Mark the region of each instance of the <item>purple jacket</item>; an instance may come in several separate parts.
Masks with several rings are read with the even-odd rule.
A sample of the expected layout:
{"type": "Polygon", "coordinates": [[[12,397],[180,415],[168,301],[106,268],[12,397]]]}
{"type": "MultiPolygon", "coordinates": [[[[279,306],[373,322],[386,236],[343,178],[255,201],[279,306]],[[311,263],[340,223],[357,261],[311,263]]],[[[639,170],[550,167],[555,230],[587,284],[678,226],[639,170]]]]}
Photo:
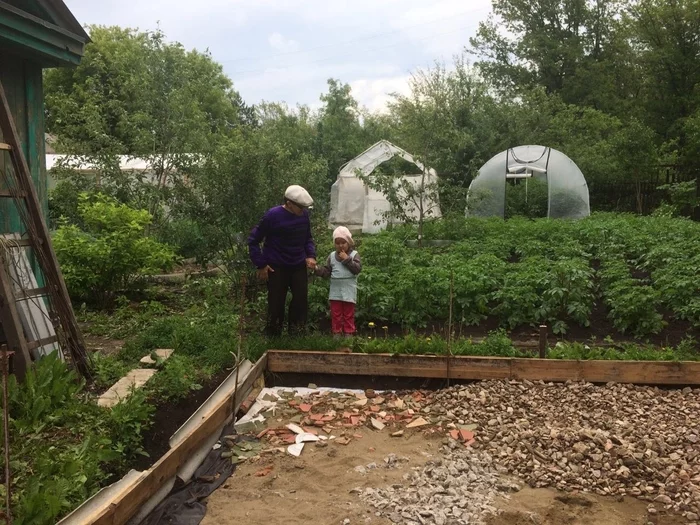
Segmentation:
{"type": "Polygon", "coordinates": [[[296,266],[304,263],[306,258],[315,258],[316,254],[308,212],[305,210],[303,216],[298,216],[287,210],[282,206],[277,206],[267,211],[258,224],[252,230],[247,242],[251,259],[256,268],[262,268],[267,265],[276,266],[296,266]],[[259,245],[264,241],[262,249],[259,245]]]}

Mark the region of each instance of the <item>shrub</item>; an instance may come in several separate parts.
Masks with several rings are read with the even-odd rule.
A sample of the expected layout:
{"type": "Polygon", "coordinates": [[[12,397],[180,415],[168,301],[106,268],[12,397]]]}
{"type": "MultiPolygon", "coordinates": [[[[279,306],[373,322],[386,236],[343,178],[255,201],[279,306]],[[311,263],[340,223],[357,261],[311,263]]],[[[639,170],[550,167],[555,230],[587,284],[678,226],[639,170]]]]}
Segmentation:
{"type": "Polygon", "coordinates": [[[65,225],[59,228],[54,236],[53,243],[68,287],[74,299],[79,299],[104,307],[111,303],[118,292],[138,288],[142,283],[141,278],[171,266],[175,258],[171,248],[146,236],[145,232],[152,219],[146,210],[135,210],[104,195],[98,195],[91,199],[83,193],[79,207],[79,212],[84,226],[84,230],[75,225],[65,225]]]}

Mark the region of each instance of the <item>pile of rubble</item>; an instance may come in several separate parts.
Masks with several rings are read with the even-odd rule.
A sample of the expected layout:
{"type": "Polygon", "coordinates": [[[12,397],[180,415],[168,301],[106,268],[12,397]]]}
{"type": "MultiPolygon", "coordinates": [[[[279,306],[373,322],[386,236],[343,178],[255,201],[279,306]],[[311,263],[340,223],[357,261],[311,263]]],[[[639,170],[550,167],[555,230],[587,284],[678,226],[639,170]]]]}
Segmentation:
{"type": "MultiPolygon", "coordinates": [[[[670,390],[614,384],[603,386],[572,382],[564,384],[522,381],[483,381],[436,391],[374,392],[349,392],[308,389],[300,394],[292,390],[270,391],[262,396],[263,408],[255,417],[240,423],[239,433],[247,432],[268,441],[269,446],[297,455],[302,452],[297,445],[312,441],[323,447],[333,442],[344,446],[360,436],[362,429],[385,431],[398,438],[411,431],[443,435],[452,457],[456,457],[460,466],[428,465],[429,473],[435,473],[435,493],[394,489],[372,490],[362,495],[393,519],[415,499],[415,511],[434,508],[421,500],[425,496],[431,501],[461,497],[453,491],[439,492],[448,474],[454,478],[478,476],[474,491],[483,495],[483,505],[489,505],[488,491],[497,483],[496,468],[517,476],[533,487],[553,487],[563,490],[579,490],[605,495],[631,495],[648,501],[650,515],[661,509],[683,513],[691,522],[699,520],[700,506],[700,390],[670,390]],[[487,469],[487,463],[493,469],[476,474],[473,469],[487,469]],[[479,492],[478,483],[484,483],[488,490],[479,492]]],[[[468,515],[479,510],[480,503],[468,508],[452,504],[452,514],[445,514],[446,523],[452,523],[450,516],[468,515]]],[[[439,513],[426,521],[412,513],[414,523],[440,523],[439,513]]]]}
{"type": "Polygon", "coordinates": [[[384,488],[357,488],[352,491],[359,495],[368,505],[377,510],[377,516],[386,517],[394,523],[410,525],[422,525],[433,524],[437,525],[479,523],[485,514],[494,514],[498,512],[492,503],[496,495],[519,490],[519,485],[503,480],[502,474],[497,471],[493,459],[486,453],[468,450],[458,446],[456,441],[450,441],[451,447],[443,447],[444,459],[429,460],[424,467],[416,467],[404,477],[405,484],[397,484],[384,488]]]}
{"type": "Polygon", "coordinates": [[[562,490],[584,490],[603,495],[631,495],[650,502],[649,511],[652,515],[660,508],[681,512],[691,521],[697,521],[700,510],[700,390],[662,390],[658,388],[612,384],[600,386],[584,383],[561,384],[523,381],[486,381],[437,391],[423,408],[434,424],[447,427],[468,423],[475,424],[475,447],[489,453],[512,474],[516,474],[533,487],[555,487],[562,490]]]}

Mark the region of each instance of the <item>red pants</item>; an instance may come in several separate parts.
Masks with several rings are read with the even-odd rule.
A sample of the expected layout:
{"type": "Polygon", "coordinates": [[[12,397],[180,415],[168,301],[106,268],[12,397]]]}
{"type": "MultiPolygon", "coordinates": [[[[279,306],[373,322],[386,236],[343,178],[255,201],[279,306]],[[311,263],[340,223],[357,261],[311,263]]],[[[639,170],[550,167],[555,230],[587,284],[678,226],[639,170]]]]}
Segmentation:
{"type": "Polygon", "coordinates": [[[350,302],[330,300],[331,320],[332,334],[354,334],[356,330],[354,317],[355,313],[355,304],[350,302]]]}

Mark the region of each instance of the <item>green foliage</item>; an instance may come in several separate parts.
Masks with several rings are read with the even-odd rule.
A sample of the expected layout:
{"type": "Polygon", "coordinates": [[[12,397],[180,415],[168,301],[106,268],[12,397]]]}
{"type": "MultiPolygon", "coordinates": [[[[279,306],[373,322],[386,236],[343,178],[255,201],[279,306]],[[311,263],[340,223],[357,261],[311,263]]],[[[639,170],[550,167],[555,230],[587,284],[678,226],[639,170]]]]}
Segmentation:
{"type": "Polygon", "coordinates": [[[521,181],[517,184],[508,184],[506,187],[505,218],[510,218],[516,216],[521,216],[529,218],[539,218],[547,216],[548,204],[548,188],[547,183],[534,178],[529,180],[521,181]]]}
{"type": "Polygon", "coordinates": [[[36,363],[28,372],[22,384],[10,378],[10,468],[13,475],[12,505],[14,522],[23,524],[50,525],[97,491],[108,478],[110,472],[121,472],[129,458],[141,452],[141,435],[150,418],[153,410],[138,393],[125,402],[109,410],[100,408],[84,393],[82,385],[56,354],[51,354],[36,363]]]}
{"type": "Polygon", "coordinates": [[[145,229],[152,219],[146,210],[135,210],[104,195],[98,195],[92,200],[83,194],[79,210],[85,230],[73,225],[63,226],[56,231],[53,240],[54,248],[61,265],[65,279],[74,299],[82,299],[103,306],[109,303],[118,292],[138,287],[140,278],[169,267],[173,263],[174,255],[169,247],[145,236],[145,229]]]}
{"type": "Polygon", "coordinates": [[[175,353],[168,359],[164,363],[162,367],[154,377],[147,385],[147,392],[154,398],[160,401],[170,401],[184,398],[193,391],[202,389],[201,380],[208,378],[208,374],[198,366],[197,361],[193,358],[175,353]]]}
{"type": "MultiPolygon", "coordinates": [[[[601,214],[582,221],[512,219],[508,220],[453,217],[427,224],[426,239],[450,239],[456,242],[446,247],[417,249],[405,247],[404,239],[415,238],[416,227],[406,225],[381,234],[360,239],[363,270],[358,281],[357,319],[361,322],[389,322],[411,329],[446,323],[449,315],[450,284],[453,279],[453,320],[455,324],[478,325],[491,317],[508,329],[545,323],[557,334],[569,333],[572,325],[588,327],[595,304],[604,303],[614,327],[622,333],[643,337],[659,333],[665,325],[662,308],[669,312],[669,319],[686,320],[697,326],[699,322],[700,272],[700,232],[697,224],[687,220],[652,218],[601,214]],[[601,268],[594,272],[594,260],[601,268]]],[[[327,313],[327,289],[321,281],[311,284],[311,310],[327,313]]]]}

